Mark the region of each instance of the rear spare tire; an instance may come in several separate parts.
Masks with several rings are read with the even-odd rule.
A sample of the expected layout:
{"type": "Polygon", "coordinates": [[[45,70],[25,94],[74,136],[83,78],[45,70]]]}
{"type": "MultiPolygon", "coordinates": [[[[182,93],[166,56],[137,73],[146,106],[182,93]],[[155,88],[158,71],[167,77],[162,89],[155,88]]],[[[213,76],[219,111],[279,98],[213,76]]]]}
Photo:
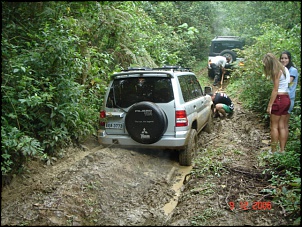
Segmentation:
{"type": "Polygon", "coordinates": [[[230,50],[225,50],[221,52],[220,55],[220,56],[229,57],[231,58],[230,63],[234,62],[235,60],[236,62],[236,53],[234,51],[230,50]]]}
{"type": "Polygon", "coordinates": [[[156,142],[160,140],[162,136],[166,131],[168,122],[167,118],[163,110],[158,106],[154,103],[145,101],[134,104],[131,108],[130,108],[125,118],[125,123],[126,129],[133,140],[139,143],[144,144],[151,144],[156,142]]]}

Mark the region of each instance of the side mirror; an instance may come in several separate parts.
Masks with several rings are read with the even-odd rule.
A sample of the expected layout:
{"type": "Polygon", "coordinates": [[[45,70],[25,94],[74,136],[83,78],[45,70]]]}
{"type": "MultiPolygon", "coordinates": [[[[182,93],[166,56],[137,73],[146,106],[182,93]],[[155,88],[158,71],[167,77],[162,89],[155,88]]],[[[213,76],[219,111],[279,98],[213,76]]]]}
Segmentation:
{"type": "Polygon", "coordinates": [[[204,91],[205,94],[211,94],[212,92],[212,87],[210,86],[205,86],[204,91]]]}

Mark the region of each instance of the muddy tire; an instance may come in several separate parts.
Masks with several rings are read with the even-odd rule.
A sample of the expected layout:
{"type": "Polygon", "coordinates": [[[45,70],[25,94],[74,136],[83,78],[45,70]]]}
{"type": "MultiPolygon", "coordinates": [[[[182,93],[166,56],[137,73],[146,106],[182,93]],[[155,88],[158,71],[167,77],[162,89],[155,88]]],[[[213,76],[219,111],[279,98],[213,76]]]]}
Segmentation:
{"type": "Polygon", "coordinates": [[[137,142],[143,144],[151,144],[156,142],[160,140],[162,136],[166,131],[168,123],[168,120],[163,110],[158,106],[154,103],[145,101],[134,104],[131,108],[130,108],[125,118],[125,125],[128,132],[132,139],[137,142]]]}
{"type": "Polygon", "coordinates": [[[190,132],[189,139],[187,146],[183,149],[179,151],[179,164],[182,166],[191,166],[193,158],[196,156],[197,150],[197,146],[198,140],[197,131],[194,129],[193,128],[190,132]]]}
{"type": "Polygon", "coordinates": [[[210,115],[207,123],[203,130],[204,131],[208,133],[212,133],[214,128],[213,117],[214,117],[213,114],[214,116],[213,109],[210,113],[210,115]]]}

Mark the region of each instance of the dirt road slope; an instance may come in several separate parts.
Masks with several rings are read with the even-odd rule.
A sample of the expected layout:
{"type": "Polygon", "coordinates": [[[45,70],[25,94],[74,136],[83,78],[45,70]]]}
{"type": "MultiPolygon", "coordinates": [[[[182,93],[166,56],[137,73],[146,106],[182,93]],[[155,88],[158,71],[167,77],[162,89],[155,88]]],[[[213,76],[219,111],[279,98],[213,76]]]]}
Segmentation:
{"type": "Polygon", "coordinates": [[[21,176],[15,177],[10,185],[2,189],[1,199],[1,225],[26,225],[79,226],[108,226],[112,225],[127,226],[143,226],[147,225],[160,226],[181,226],[204,225],[210,226],[243,225],[268,226],[273,225],[279,226],[288,224],[288,218],[282,209],[271,201],[270,197],[262,191],[269,187],[268,176],[263,173],[265,167],[258,157],[259,153],[266,149],[269,139],[269,129],[262,124],[254,113],[242,109],[241,104],[235,100],[235,113],[231,119],[215,119],[215,129],[212,134],[202,133],[199,140],[200,148],[191,171],[186,170],[186,174],[181,174],[184,169],[178,165],[177,155],[167,151],[127,149],[99,146],[95,137],[84,142],[82,148],[70,148],[66,150],[64,159],[54,160],[50,166],[37,160],[30,162],[27,168],[27,172],[21,176]],[[171,201],[175,202],[176,207],[167,214],[163,208],[171,201]],[[179,193],[172,187],[179,182],[181,183],[179,193]]]}
{"type": "Polygon", "coordinates": [[[286,213],[278,206],[272,202],[268,194],[263,192],[266,189],[270,188],[268,179],[271,177],[264,173],[266,167],[262,161],[258,158],[259,154],[269,149],[268,142],[270,138],[268,129],[261,123],[254,113],[243,110],[239,102],[235,101],[235,105],[236,111],[232,119],[216,120],[215,122],[216,130],[214,134],[205,136],[203,149],[198,156],[189,181],[185,186],[178,204],[169,222],[169,225],[178,226],[182,225],[185,226],[195,225],[208,226],[242,226],[246,225],[257,226],[287,225],[286,213]]]}

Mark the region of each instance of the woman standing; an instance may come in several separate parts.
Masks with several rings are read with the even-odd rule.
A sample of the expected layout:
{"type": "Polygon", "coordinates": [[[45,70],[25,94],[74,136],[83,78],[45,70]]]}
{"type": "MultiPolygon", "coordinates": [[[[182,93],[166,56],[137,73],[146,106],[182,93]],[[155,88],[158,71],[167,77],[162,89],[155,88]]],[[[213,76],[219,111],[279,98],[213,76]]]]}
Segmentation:
{"type": "Polygon", "coordinates": [[[286,140],[286,142],[289,134],[289,123],[290,115],[293,109],[294,105],[295,97],[296,93],[296,89],[298,81],[298,76],[299,76],[297,68],[296,69],[293,63],[292,64],[292,60],[291,53],[288,51],[283,51],[280,56],[280,60],[283,65],[289,70],[290,76],[289,96],[291,102],[290,107],[286,116],[286,124],[285,126],[287,130],[286,140]]]}
{"type": "Polygon", "coordinates": [[[268,53],[263,57],[264,71],[265,75],[273,81],[273,87],[267,109],[267,111],[270,115],[270,123],[271,145],[271,152],[277,152],[277,147],[279,141],[280,144],[280,152],[284,152],[287,139],[286,118],[290,106],[289,89],[290,75],[288,69],[282,65],[282,64],[272,53],[268,53]]]}

